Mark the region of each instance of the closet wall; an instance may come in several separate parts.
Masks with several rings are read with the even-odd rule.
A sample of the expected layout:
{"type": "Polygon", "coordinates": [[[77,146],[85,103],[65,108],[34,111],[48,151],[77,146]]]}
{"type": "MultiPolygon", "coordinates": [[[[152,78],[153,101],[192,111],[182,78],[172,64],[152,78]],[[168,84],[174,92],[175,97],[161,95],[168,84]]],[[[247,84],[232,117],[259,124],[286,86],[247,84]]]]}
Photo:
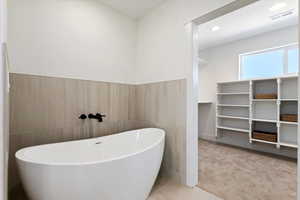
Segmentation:
{"type": "Polygon", "coordinates": [[[199,78],[200,82],[199,101],[211,102],[211,104],[199,104],[199,108],[204,112],[199,112],[199,137],[210,139],[214,137],[215,133],[215,114],[216,92],[217,82],[230,81],[238,80],[239,76],[239,54],[275,47],[298,42],[298,29],[296,25],[288,28],[262,34],[249,38],[203,50],[199,52],[200,58],[207,62],[201,64],[199,68],[199,78]],[[206,91],[205,93],[201,94],[201,91],[206,91]]]}

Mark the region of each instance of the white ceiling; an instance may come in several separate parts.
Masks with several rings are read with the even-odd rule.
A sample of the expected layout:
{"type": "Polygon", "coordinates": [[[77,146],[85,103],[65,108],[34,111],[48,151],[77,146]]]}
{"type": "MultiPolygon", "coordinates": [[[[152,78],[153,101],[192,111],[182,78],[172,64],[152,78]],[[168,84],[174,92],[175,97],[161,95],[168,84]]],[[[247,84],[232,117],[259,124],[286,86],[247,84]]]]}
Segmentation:
{"type": "Polygon", "coordinates": [[[139,18],[143,16],[152,9],[159,5],[160,4],[166,0],[98,0],[105,4],[121,12],[122,13],[135,19],[139,18]]]}
{"type": "Polygon", "coordinates": [[[231,42],[256,35],[294,25],[298,24],[298,0],[262,0],[243,8],[206,23],[199,26],[199,31],[200,49],[204,49],[214,47],[222,44],[231,42]],[[294,9],[294,14],[289,16],[284,17],[277,20],[271,20],[270,16],[290,9],[294,9]],[[279,10],[275,11],[270,11],[270,9],[274,4],[284,2],[285,2],[287,6],[279,10]],[[221,28],[217,31],[210,30],[215,26],[219,26],[221,28]]]}

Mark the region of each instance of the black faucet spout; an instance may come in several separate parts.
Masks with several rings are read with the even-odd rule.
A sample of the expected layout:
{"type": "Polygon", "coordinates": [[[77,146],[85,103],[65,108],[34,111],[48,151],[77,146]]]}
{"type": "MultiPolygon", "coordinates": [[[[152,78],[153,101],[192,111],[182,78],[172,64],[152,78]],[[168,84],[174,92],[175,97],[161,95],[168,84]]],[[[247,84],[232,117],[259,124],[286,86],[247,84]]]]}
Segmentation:
{"type": "Polygon", "coordinates": [[[107,116],[105,115],[100,114],[102,113],[98,113],[95,115],[90,113],[88,116],[89,119],[97,119],[99,123],[100,122],[103,122],[103,118],[107,116]]]}

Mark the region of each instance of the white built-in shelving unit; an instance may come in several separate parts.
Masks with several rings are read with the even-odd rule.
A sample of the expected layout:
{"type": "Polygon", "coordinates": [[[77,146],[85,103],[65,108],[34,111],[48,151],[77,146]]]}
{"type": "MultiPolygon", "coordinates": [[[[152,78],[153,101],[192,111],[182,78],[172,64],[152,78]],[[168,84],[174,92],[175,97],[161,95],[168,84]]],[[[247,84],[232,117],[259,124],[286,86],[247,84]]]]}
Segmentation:
{"type": "Polygon", "coordinates": [[[290,76],[288,77],[282,77],[266,79],[261,79],[225,82],[221,82],[217,84],[217,100],[216,109],[217,113],[216,118],[216,136],[220,137],[227,132],[230,131],[231,133],[236,132],[247,134],[250,143],[256,142],[272,144],[279,148],[282,146],[294,148],[298,148],[297,139],[298,122],[281,121],[281,114],[298,114],[298,95],[297,91],[298,77],[294,76],[290,76]],[[268,132],[272,132],[277,134],[277,141],[273,142],[252,138],[252,131],[258,129],[268,132]],[[255,99],[255,94],[277,94],[277,98],[271,99],[255,99]]]}

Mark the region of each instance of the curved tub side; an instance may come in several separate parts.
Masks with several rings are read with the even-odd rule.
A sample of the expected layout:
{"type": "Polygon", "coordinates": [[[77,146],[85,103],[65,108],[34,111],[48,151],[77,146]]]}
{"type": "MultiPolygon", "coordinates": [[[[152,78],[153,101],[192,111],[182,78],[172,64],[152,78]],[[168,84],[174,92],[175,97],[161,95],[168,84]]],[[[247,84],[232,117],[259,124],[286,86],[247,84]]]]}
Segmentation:
{"type": "MultiPolygon", "coordinates": [[[[165,140],[165,131],[161,129],[151,128],[143,129],[133,131],[129,131],[118,134],[96,138],[82,140],[66,142],[50,144],[36,146],[24,148],[16,152],[15,156],[17,160],[21,160],[29,163],[41,165],[50,165],[48,166],[56,165],[60,166],[71,165],[71,166],[76,165],[84,165],[97,164],[106,162],[110,162],[115,160],[122,159],[141,153],[149,149],[153,148],[160,143],[165,140]],[[107,142],[106,140],[112,137],[117,138],[120,136],[123,137],[127,135],[131,135],[136,134],[137,131],[142,132],[138,134],[146,135],[151,133],[148,133],[152,131],[157,133],[161,136],[157,138],[154,142],[149,145],[142,148],[137,151],[135,151],[125,154],[117,156],[113,156],[106,159],[100,159],[96,158],[92,160],[86,161],[69,162],[67,161],[42,161],[38,158],[32,159],[33,156],[27,156],[39,151],[43,151],[45,148],[48,149],[48,152],[43,152],[44,156],[42,157],[47,157],[51,153],[50,158],[53,154],[52,148],[55,150],[59,149],[62,151],[66,151],[71,144],[71,149],[74,149],[74,145],[76,145],[75,149],[80,151],[82,144],[88,143],[85,147],[91,147],[88,145],[94,145],[98,142],[103,140],[105,137],[105,142],[107,142]]],[[[72,152],[70,153],[76,155],[81,153],[79,152],[76,153],[72,152]]],[[[114,144],[109,144],[108,140],[108,144],[111,148],[114,144]]],[[[130,146],[132,145],[132,141],[131,143],[126,145],[130,146]]],[[[119,148],[117,144],[115,148],[119,148]]],[[[59,152],[54,152],[59,155],[59,152]]],[[[67,154],[67,159],[69,156],[67,154]]]]}
{"type": "Polygon", "coordinates": [[[22,181],[28,195],[31,200],[64,200],[68,199],[77,200],[81,200],[85,199],[92,200],[97,200],[101,199],[110,200],[146,200],[150,192],[157,177],[162,161],[164,149],[164,138],[160,142],[152,148],[135,155],[115,160],[109,162],[97,163],[86,165],[59,165],[43,165],[27,162],[22,160],[18,160],[18,164],[22,181]]]}

